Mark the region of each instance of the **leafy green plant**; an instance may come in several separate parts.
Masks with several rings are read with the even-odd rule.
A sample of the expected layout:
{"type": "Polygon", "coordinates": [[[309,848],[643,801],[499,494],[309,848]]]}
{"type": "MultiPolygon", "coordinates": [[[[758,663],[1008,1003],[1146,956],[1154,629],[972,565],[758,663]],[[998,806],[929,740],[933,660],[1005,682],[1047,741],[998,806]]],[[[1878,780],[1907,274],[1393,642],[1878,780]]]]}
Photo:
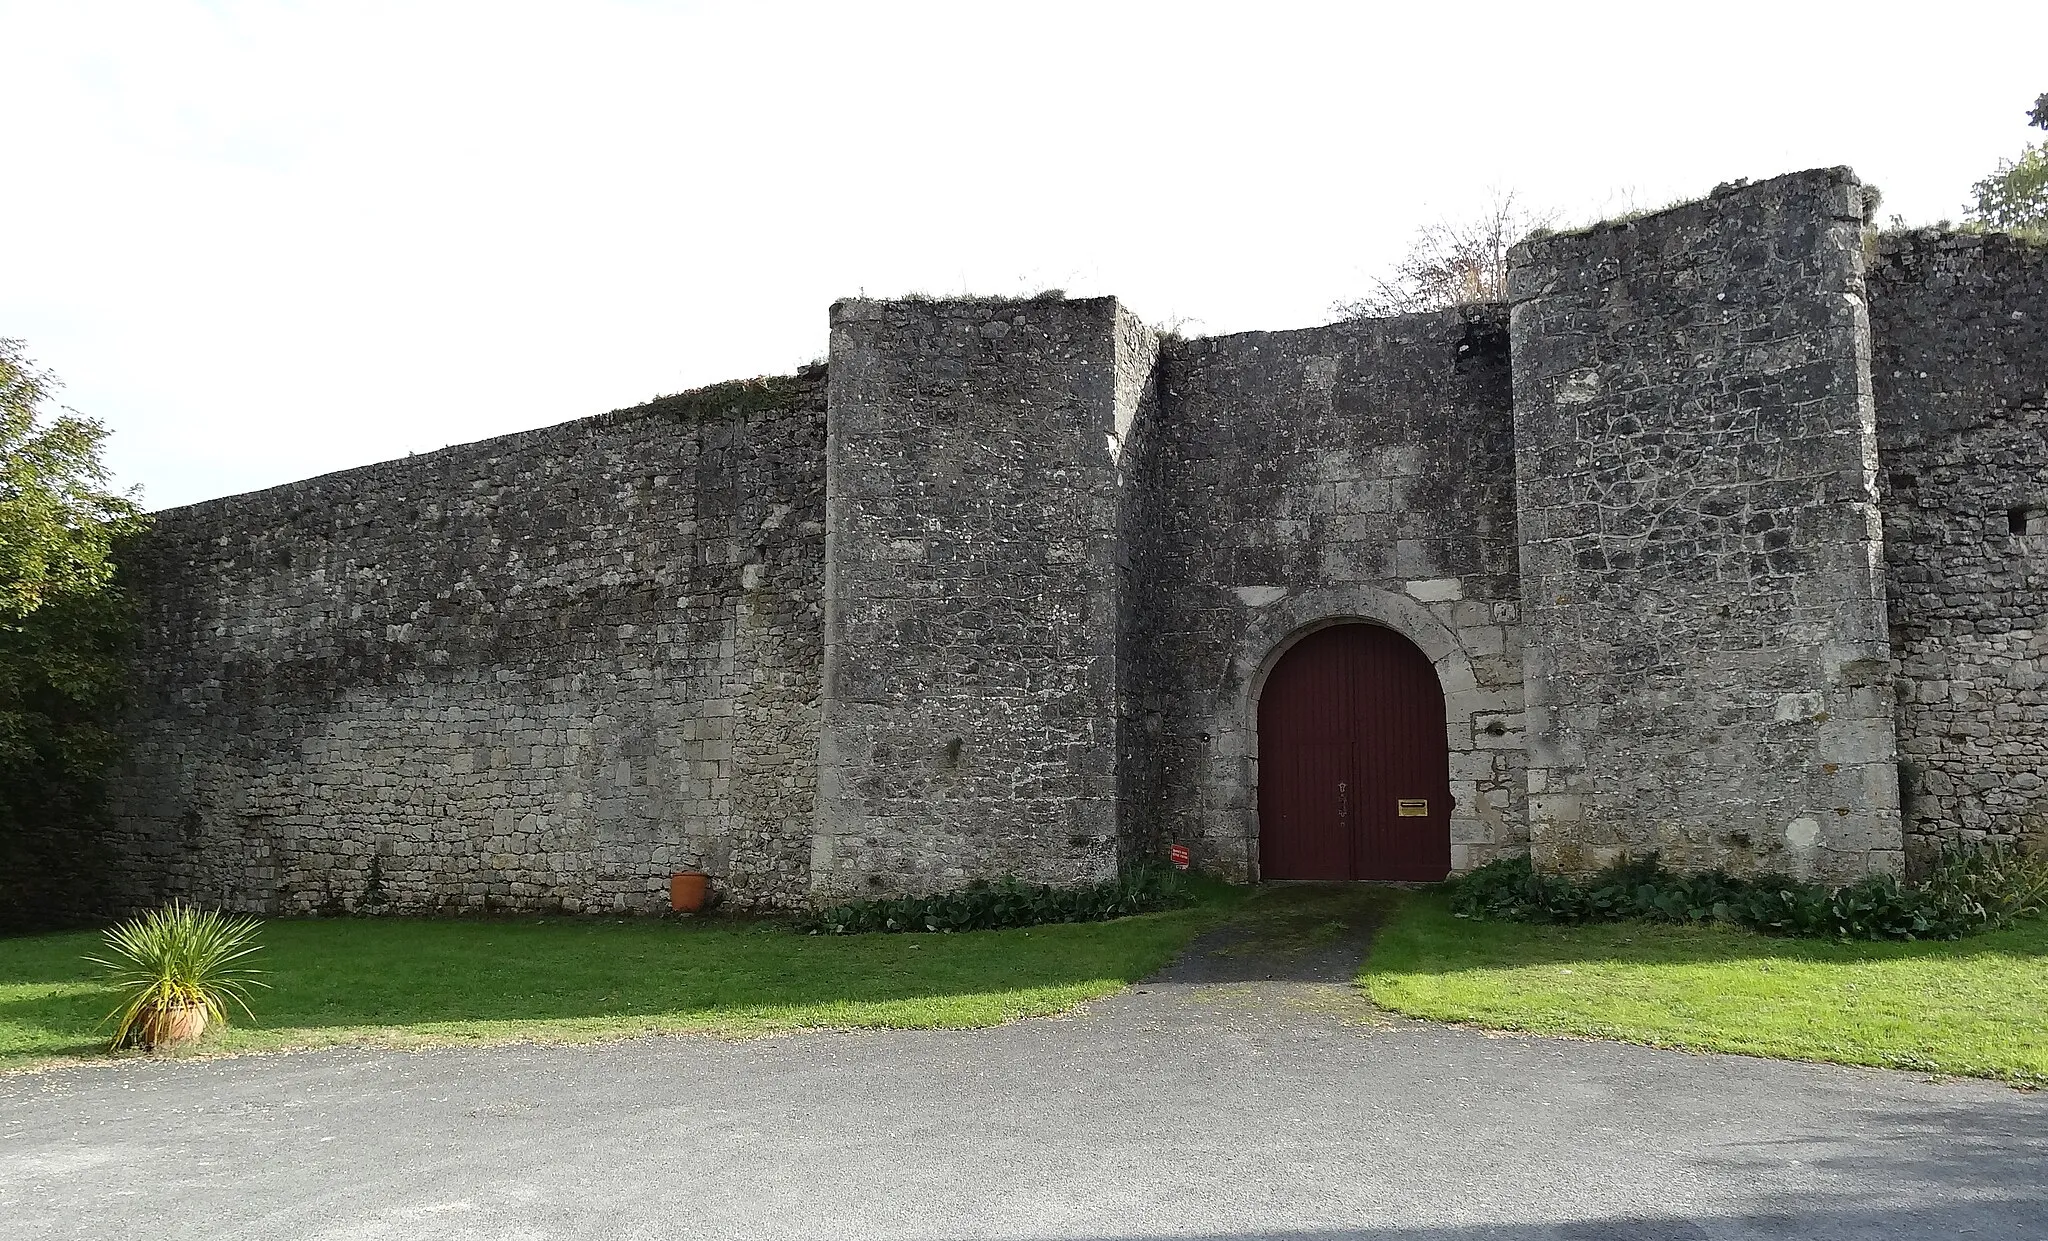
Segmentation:
{"type": "Polygon", "coordinates": [[[2003,926],[2019,919],[2048,914],[2048,855],[1994,842],[1987,844],[1944,852],[1922,883],[1920,891],[1950,907],[1976,911],[1990,925],[2003,926]]]}
{"type": "Polygon", "coordinates": [[[1619,861],[1584,880],[1537,873],[1527,858],[1500,859],[1451,882],[1451,910],[1460,917],[1571,925],[1631,918],[1670,923],[1728,922],[1773,935],[1866,940],[1950,939],[2004,928],[2016,920],[2048,912],[2048,858],[1993,844],[1946,851],[1919,885],[1908,886],[1892,875],[1875,875],[1837,888],[1779,875],[1738,878],[1719,871],[1680,876],[1664,867],[1657,855],[1619,861]]]}
{"type": "Polygon", "coordinates": [[[950,932],[1105,920],[1193,904],[1195,897],[1191,883],[1182,873],[1162,867],[1135,867],[1117,879],[1100,884],[1066,888],[1024,883],[1009,875],[995,881],[978,881],[960,890],[923,896],[853,902],[821,910],[800,920],[797,929],[813,934],[843,935],[877,932],[950,932]]]}
{"type": "Polygon", "coordinates": [[[122,1047],[153,1014],[181,1008],[203,1008],[210,1021],[228,1024],[227,1001],[232,1001],[253,1019],[247,1000],[248,987],[266,985],[255,976],[262,972],[238,963],[260,949],[254,938],[260,926],[254,918],[227,915],[173,900],[169,905],[140,915],[104,932],[106,957],[86,957],[89,962],[106,968],[123,999],[105,1020],[118,1022],[110,1047],[122,1047]]]}

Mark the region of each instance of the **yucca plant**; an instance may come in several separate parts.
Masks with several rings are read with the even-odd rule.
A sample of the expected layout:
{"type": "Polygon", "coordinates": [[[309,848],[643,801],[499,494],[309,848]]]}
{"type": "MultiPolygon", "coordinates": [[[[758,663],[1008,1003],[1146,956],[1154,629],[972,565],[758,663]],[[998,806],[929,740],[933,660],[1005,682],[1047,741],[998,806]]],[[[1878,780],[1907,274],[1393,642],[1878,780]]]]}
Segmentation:
{"type": "Polygon", "coordinates": [[[259,927],[256,919],[200,909],[176,900],[118,925],[105,932],[106,956],[85,958],[109,970],[123,1001],[105,1020],[119,1022],[109,1047],[119,1048],[134,1040],[150,1048],[196,1036],[210,1020],[227,1024],[230,1000],[253,1019],[247,1000],[249,987],[268,986],[255,976],[262,972],[238,963],[261,947],[254,939],[259,927]],[[181,1029],[172,1019],[187,1019],[181,1029]]]}

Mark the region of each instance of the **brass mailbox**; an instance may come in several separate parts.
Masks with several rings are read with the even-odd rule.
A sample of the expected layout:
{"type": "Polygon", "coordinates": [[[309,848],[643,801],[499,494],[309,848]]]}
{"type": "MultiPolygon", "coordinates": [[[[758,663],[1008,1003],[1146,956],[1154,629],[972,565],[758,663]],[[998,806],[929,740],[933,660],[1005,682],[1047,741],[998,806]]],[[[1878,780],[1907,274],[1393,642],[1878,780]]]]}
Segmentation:
{"type": "Polygon", "coordinates": [[[1429,802],[1425,799],[1397,799],[1397,817],[1427,817],[1429,813],[1429,802]]]}

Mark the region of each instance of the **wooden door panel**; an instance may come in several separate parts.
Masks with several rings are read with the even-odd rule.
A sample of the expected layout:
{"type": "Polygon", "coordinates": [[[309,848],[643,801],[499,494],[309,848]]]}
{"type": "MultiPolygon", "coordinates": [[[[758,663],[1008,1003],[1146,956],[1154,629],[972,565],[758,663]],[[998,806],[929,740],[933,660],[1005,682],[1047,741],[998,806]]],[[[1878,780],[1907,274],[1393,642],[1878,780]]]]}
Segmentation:
{"type": "Polygon", "coordinates": [[[1365,863],[1360,878],[1433,881],[1443,879],[1449,870],[1449,817],[1448,758],[1443,697],[1433,668],[1419,650],[1391,631],[1381,629],[1372,637],[1361,693],[1359,761],[1366,771],[1361,780],[1370,800],[1363,822],[1365,863]],[[1400,813],[1404,802],[1423,810],[1421,815],[1400,813]]]}
{"type": "Polygon", "coordinates": [[[1262,828],[1261,875],[1284,879],[1347,879],[1353,876],[1356,838],[1351,804],[1355,794],[1354,743],[1337,724],[1349,711],[1350,680],[1341,674],[1342,652],[1304,659],[1285,658],[1270,676],[1261,699],[1261,736],[1270,728],[1275,742],[1261,744],[1261,819],[1272,817],[1271,848],[1264,847],[1269,834],[1262,828]],[[1263,770],[1267,761],[1273,762],[1275,778],[1268,782],[1263,770]],[[1276,793],[1269,799],[1263,791],[1269,783],[1276,793]]]}
{"type": "Polygon", "coordinates": [[[1274,806],[1280,826],[1274,837],[1280,847],[1262,862],[1262,872],[1273,878],[1302,879],[1348,879],[1353,873],[1354,838],[1351,830],[1352,756],[1349,746],[1305,740],[1291,745],[1282,760],[1282,785],[1292,793],[1274,806]]]}
{"type": "Polygon", "coordinates": [[[1384,627],[1354,623],[1312,633],[1287,652],[1267,680],[1259,704],[1259,799],[1261,875],[1273,879],[1367,879],[1440,880],[1449,872],[1449,794],[1444,699],[1432,665],[1412,643],[1384,627]],[[1403,801],[1422,812],[1402,815],[1403,801]]]}

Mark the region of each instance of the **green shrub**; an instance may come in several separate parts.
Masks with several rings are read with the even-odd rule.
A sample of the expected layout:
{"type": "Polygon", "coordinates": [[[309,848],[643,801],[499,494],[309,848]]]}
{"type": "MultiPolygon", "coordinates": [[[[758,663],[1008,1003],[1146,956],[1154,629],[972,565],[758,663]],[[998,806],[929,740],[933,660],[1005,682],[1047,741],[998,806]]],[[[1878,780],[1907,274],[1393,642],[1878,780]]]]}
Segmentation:
{"type": "Polygon", "coordinates": [[[1160,867],[1134,868],[1116,880],[1089,886],[1065,888],[1024,883],[1009,875],[993,882],[978,881],[961,890],[923,896],[853,902],[825,909],[800,919],[797,928],[812,934],[854,934],[876,932],[944,932],[996,929],[1055,923],[1099,921],[1192,904],[1195,898],[1192,883],[1180,872],[1160,867]]]}
{"type": "Polygon", "coordinates": [[[231,916],[174,901],[105,931],[106,958],[90,957],[86,960],[107,969],[122,1001],[106,1020],[119,1021],[110,1046],[120,1048],[155,1012],[180,1008],[202,1008],[210,1021],[228,1024],[228,1000],[248,1013],[247,988],[266,985],[254,977],[260,972],[238,963],[261,947],[254,940],[259,925],[253,918],[231,916]]]}
{"type": "Polygon", "coordinates": [[[1945,852],[1921,884],[1908,886],[1892,875],[1874,875],[1842,887],[1803,882],[1780,874],[1741,879],[1720,871],[1683,875],[1668,871],[1654,853],[1642,859],[1624,859],[1583,880],[1537,873],[1527,858],[1502,858],[1450,883],[1452,911],[1462,917],[1547,923],[1576,923],[1633,918],[1664,922],[1729,922],[1774,935],[1870,940],[1950,939],[1998,929],[2048,910],[2048,859],[1995,844],[1945,852]]]}
{"type": "Polygon", "coordinates": [[[2048,908],[2048,856],[1998,844],[1945,851],[1920,888],[1959,908],[1979,909],[1989,926],[2004,926],[2022,918],[2041,916],[2048,908]]]}

